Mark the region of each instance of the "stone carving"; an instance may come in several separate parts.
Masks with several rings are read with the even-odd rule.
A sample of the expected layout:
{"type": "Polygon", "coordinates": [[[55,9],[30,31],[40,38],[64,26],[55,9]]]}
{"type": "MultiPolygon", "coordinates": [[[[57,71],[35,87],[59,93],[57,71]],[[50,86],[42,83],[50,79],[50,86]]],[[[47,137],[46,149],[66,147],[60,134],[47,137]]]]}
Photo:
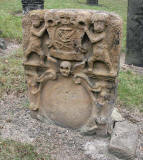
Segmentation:
{"type": "Polygon", "coordinates": [[[127,33],[127,50],[126,59],[126,63],[132,65],[132,64],[136,66],[143,67],[143,33],[143,19],[142,21],[143,15],[143,10],[142,3],[143,5],[143,0],[139,0],[133,1],[135,0],[129,0],[128,3],[128,16],[127,33]]]}
{"type": "Polygon", "coordinates": [[[32,10],[43,9],[44,9],[44,0],[21,0],[23,9],[23,14],[25,14],[32,10]]]}
{"type": "Polygon", "coordinates": [[[111,115],[114,105],[116,97],[117,78],[119,67],[119,61],[121,41],[121,21],[119,17],[110,13],[87,10],[43,10],[41,11],[32,11],[23,18],[23,45],[25,58],[24,63],[25,73],[28,86],[30,102],[30,107],[37,117],[41,116],[45,120],[49,120],[59,125],[77,130],[84,134],[93,134],[106,135],[110,133],[112,129],[112,120],[111,115]]]}

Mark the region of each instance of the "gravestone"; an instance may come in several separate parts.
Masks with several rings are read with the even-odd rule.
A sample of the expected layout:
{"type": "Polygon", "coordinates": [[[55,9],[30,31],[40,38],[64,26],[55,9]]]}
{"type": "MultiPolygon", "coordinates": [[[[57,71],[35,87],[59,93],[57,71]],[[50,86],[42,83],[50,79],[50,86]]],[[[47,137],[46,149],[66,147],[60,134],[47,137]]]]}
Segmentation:
{"type": "Polygon", "coordinates": [[[92,5],[98,5],[98,0],[87,0],[87,4],[92,5]]]}
{"type": "Polygon", "coordinates": [[[119,65],[121,41],[121,19],[116,15],[104,12],[100,12],[88,10],[70,10],[67,9],[63,10],[49,10],[33,11],[23,17],[23,45],[25,61],[24,62],[25,74],[29,92],[30,108],[36,118],[44,121],[48,123],[54,123],[63,127],[67,127],[79,131],[83,134],[96,134],[104,136],[111,132],[112,128],[112,120],[111,115],[115,102],[116,98],[117,78],[119,69],[119,65]]]}
{"type": "Polygon", "coordinates": [[[126,63],[129,64],[134,64],[132,65],[143,67],[143,0],[129,0],[128,3],[128,16],[127,33],[127,48],[126,63]]]}
{"type": "Polygon", "coordinates": [[[22,1],[23,13],[24,14],[25,14],[32,10],[43,9],[44,9],[44,0],[20,0],[22,1]]]}

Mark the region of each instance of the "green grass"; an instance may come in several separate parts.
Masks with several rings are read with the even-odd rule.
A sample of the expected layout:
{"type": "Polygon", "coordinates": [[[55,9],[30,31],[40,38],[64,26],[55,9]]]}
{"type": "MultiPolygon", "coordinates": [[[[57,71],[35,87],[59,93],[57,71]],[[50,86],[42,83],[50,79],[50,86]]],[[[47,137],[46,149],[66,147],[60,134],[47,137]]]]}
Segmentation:
{"type": "MultiPolygon", "coordinates": [[[[116,13],[120,15],[122,17],[123,21],[123,44],[122,48],[124,52],[125,51],[126,41],[126,27],[127,9],[127,0],[99,0],[99,6],[90,6],[85,3],[87,1],[85,0],[45,0],[45,9],[58,8],[79,8],[86,9],[103,10],[116,13]]],[[[21,21],[22,16],[20,17],[13,14],[21,11],[22,13],[21,0],[0,0],[0,30],[3,30],[2,37],[18,39],[18,40],[22,40],[22,36],[21,21]]]]}
{"type": "Polygon", "coordinates": [[[25,144],[21,144],[21,143],[10,140],[4,140],[0,139],[0,160],[50,160],[50,158],[51,157],[40,154],[38,154],[35,150],[35,148],[31,145],[25,144]]]}
{"type": "Polygon", "coordinates": [[[1,38],[2,37],[7,38],[11,38],[21,41],[22,39],[22,33],[21,20],[22,16],[20,17],[12,15],[20,10],[21,12],[22,10],[20,0],[0,0],[0,29],[2,32],[1,38]]]}
{"type": "Polygon", "coordinates": [[[15,51],[9,56],[2,58],[0,58],[0,97],[2,97],[2,94],[6,92],[7,93],[15,92],[16,93],[20,93],[25,91],[26,89],[25,81],[24,76],[24,69],[22,65],[22,61],[23,53],[21,48],[15,51]]]}
{"type": "Polygon", "coordinates": [[[119,78],[118,95],[119,99],[123,105],[129,106],[131,108],[137,108],[141,111],[143,112],[143,74],[142,76],[135,74],[130,71],[126,71],[128,72],[120,72],[119,77],[119,78]]]}

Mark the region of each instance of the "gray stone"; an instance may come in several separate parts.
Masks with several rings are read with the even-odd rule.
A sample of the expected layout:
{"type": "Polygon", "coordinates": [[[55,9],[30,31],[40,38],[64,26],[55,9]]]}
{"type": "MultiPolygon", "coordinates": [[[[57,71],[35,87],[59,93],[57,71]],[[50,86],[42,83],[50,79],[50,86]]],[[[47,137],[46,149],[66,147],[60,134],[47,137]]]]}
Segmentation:
{"type": "Polygon", "coordinates": [[[87,0],[87,4],[92,5],[98,5],[98,0],[87,0]]]}
{"type": "Polygon", "coordinates": [[[7,49],[7,46],[5,41],[1,38],[0,39],[0,49],[4,49],[3,50],[7,49]]]}
{"type": "Polygon", "coordinates": [[[21,0],[23,9],[23,14],[25,14],[32,10],[43,9],[44,9],[44,0],[21,0]]]}
{"type": "Polygon", "coordinates": [[[132,64],[138,66],[143,67],[143,0],[128,0],[128,17],[127,34],[127,48],[126,63],[128,64],[132,64]]]}
{"type": "Polygon", "coordinates": [[[115,122],[124,121],[125,120],[120,113],[118,109],[119,108],[114,108],[112,113],[111,116],[111,117],[114,123],[115,122]]]}
{"type": "Polygon", "coordinates": [[[90,157],[91,159],[96,160],[119,160],[118,158],[111,154],[109,154],[108,149],[109,144],[110,140],[109,138],[101,138],[97,137],[96,139],[95,137],[95,140],[91,142],[90,141],[86,142],[86,144],[84,146],[84,153],[90,157]]]}
{"type": "Polygon", "coordinates": [[[134,160],[136,156],[136,151],[138,139],[138,133],[139,135],[138,128],[135,124],[133,124],[127,121],[122,121],[124,122],[117,122],[115,126],[114,130],[112,134],[110,143],[109,148],[109,152],[114,155],[125,160],[134,160]]]}

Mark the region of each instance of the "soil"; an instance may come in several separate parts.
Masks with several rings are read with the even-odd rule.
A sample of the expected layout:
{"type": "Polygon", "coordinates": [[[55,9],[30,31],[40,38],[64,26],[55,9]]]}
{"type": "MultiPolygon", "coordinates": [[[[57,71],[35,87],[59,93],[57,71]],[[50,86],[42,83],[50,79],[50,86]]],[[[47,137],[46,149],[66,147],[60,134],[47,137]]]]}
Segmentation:
{"type": "MultiPolygon", "coordinates": [[[[39,153],[43,153],[51,156],[51,160],[96,160],[104,160],[108,159],[110,155],[107,156],[105,153],[110,139],[108,138],[101,138],[94,136],[83,136],[73,130],[68,129],[59,127],[53,124],[49,124],[43,123],[37,120],[32,118],[30,114],[30,111],[27,106],[28,100],[26,96],[24,95],[17,97],[13,95],[8,95],[3,97],[3,100],[0,101],[0,134],[1,138],[6,139],[10,139],[24,143],[28,143],[34,145],[39,153]],[[98,144],[96,149],[94,144],[98,144]]],[[[140,132],[139,144],[137,152],[138,154],[138,160],[142,160],[141,157],[143,157],[143,151],[140,144],[143,144],[143,114],[136,110],[128,110],[120,106],[120,111],[123,116],[128,120],[138,125],[140,132]]],[[[110,160],[119,160],[119,159],[111,157],[110,156],[110,160]]]]}
{"type": "Polygon", "coordinates": [[[16,50],[22,46],[22,45],[15,40],[4,39],[6,43],[7,49],[4,50],[0,49],[0,55],[1,57],[5,57],[10,55],[16,50]]]}

